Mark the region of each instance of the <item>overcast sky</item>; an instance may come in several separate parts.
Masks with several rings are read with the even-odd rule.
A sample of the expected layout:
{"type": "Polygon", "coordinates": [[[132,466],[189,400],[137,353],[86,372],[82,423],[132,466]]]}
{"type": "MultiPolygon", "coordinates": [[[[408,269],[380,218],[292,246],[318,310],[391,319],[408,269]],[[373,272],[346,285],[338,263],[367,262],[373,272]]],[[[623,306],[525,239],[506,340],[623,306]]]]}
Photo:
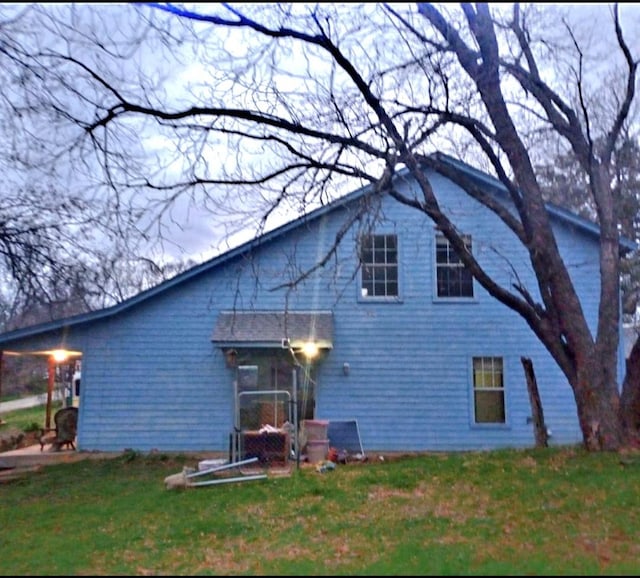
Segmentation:
{"type": "MultiPolygon", "coordinates": [[[[174,227],[173,237],[177,246],[172,249],[167,246],[167,251],[176,256],[184,256],[183,252],[177,247],[183,247],[186,253],[198,255],[198,257],[209,256],[218,251],[220,246],[215,246],[212,252],[210,240],[220,238],[222,232],[214,226],[209,215],[192,208],[191,210],[184,210],[184,217],[180,219],[181,227],[174,227]]],[[[566,8],[571,7],[577,22],[593,39],[593,43],[598,43],[604,39],[603,28],[608,27],[613,30],[610,15],[611,4],[601,3],[557,3],[559,7],[566,8]]],[[[629,44],[640,54],[640,33],[629,33],[634,29],[640,31],[640,4],[634,3],[623,3],[621,7],[622,20],[629,44]]],[[[612,53],[609,48],[602,47],[602,69],[592,71],[596,76],[605,73],[610,63],[609,57],[612,53]]],[[[194,62],[188,69],[183,70],[179,73],[182,80],[198,77],[197,63],[194,62]]],[[[245,234],[236,237],[229,242],[233,245],[249,239],[251,235],[245,234]]],[[[205,5],[195,5],[198,10],[205,10],[205,5]]],[[[228,246],[223,243],[222,248],[228,246]]]]}
{"type": "MultiPolygon", "coordinates": [[[[241,223],[227,219],[230,229],[223,228],[224,218],[218,213],[216,222],[211,213],[192,203],[188,195],[183,195],[170,212],[165,214],[164,223],[167,228],[164,234],[166,240],[162,247],[165,256],[180,259],[190,257],[201,260],[250,238],[251,232],[229,238],[230,232],[237,229],[241,223]]],[[[160,56],[162,47],[156,44],[137,52],[132,67],[141,67],[142,72],[149,75],[162,75],[166,77],[164,84],[165,89],[174,91],[178,94],[183,94],[187,87],[204,80],[207,76],[206,70],[200,69],[197,57],[186,56],[181,66],[166,63],[160,56]]],[[[590,28],[595,42],[603,36],[600,32],[604,26],[610,26],[610,20],[605,13],[609,11],[609,5],[578,3],[569,5],[561,3],[563,7],[571,6],[583,25],[590,28]]],[[[91,12],[103,14],[107,10],[111,16],[119,11],[130,14],[131,4],[84,4],[91,12]]],[[[640,4],[622,4],[623,25],[635,28],[640,14],[640,4]]],[[[109,31],[110,38],[126,39],[127,34],[135,34],[136,30],[128,30],[126,25],[115,18],[103,23],[113,29],[109,31]]],[[[167,136],[154,135],[146,142],[150,152],[159,154],[168,147],[167,136]]],[[[627,39],[640,54],[640,34],[628,34],[627,39]]],[[[222,163],[232,161],[232,157],[226,157],[222,147],[216,160],[222,163]]],[[[210,4],[194,4],[195,9],[204,11],[212,9],[210,4]]],[[[601,62],[603,72],[609,65],[606,49],[601,62]]],[[[294,51],[288,54],[294,64],[298,54],[294,51]]],[[[241,52],[245,46],[239,41],[234,48],[241,52]]],[[[283,222],[282,214],[272,225],[283,222]]],[[[189,51],[190,47],[184,44],[183,49],[189,51]]],[[[598,75],[602,71],[593,71],[598,75]]],[[[245,205],[251,204],[245,200],[245,205]]]]}

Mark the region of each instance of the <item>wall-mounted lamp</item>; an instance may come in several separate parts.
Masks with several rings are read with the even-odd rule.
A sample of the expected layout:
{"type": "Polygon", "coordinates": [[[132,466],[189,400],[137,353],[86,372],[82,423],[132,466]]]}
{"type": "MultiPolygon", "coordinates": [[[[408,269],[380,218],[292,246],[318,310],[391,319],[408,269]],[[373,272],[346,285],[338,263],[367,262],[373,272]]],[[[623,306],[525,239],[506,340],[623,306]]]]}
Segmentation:
{"type": "Polygon", "coordinates": [[[350,365],[348,362],[344,362],[343,367],[343,373],[345,376],[349,375],[350,371],[350,365]]]}
{"type": "Polygon", "coordinates": [[[308,359],[312,359],[316,357],[319,353],[319,349],[316,343],[312,342],[306,342],[302,347],[302,352],[304,356],[308,359]]]}
{"type": "Polygon", "coordinates": [[[237,366],[237,351],[234,349],[229,349],[228,351],[227,349],[225,356],[227,367],[232,368],[238,367],[237,366]]]}
{"type": "Polygon", "coordinates": [[[53,360],[57,363],[62,363],[66,361],[68,357],[69,356],[67,350],[63,350],[59,349],[61,350],[54,350],[52,353],[53,360]]]}

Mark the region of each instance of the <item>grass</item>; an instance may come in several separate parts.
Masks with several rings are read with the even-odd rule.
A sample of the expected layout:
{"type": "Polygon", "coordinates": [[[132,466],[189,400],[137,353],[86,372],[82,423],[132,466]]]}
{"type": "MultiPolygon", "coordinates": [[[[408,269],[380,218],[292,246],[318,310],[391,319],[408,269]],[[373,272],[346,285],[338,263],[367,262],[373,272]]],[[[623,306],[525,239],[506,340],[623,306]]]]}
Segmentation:
{"type": "Polygon", "coordinates": [[[4,402],[11,401],[22,398],[24,394],[18,393],[8,393],[2,392],[1,396],[0,401],[4,402]]]}
{"type": "Polygon", "coordinates": [[[5,575],[576,575],[638,575],[640,571],[640,455],[590,454],[575,448],[552,448],[543,450],[440,454],[399,457],[382,461],[373,456],[368,463],[340,465],[324,474],[307,465],[285,477],[270,476],[264,480],[167,490],[163,479],[198,464],[194,456],[126,453],[116,458],[52,465],[0,487],[0,574],[5,575]]]}
{"type": "MultiPolygon", "coordinates": [[[[4,431],[16,430],[23,431],[31,431],[45,426],[46,413],[46,409],[44,405],[1,413],[0,415],[2,422],[0,425],[0,434],[4,431]]],[[[51,421],[56,411],[62,407],[62,400],[52,401],[51,408],[51,421]]]]}

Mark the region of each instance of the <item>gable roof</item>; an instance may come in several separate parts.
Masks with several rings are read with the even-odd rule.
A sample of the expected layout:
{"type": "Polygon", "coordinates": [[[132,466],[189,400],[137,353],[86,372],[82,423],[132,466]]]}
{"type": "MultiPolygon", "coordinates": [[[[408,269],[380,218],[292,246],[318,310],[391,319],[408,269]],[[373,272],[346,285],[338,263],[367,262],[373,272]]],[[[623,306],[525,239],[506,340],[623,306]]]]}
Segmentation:
{"type": "MultiPolygon", "coordinates": [[[[328,213],[345,206],[371,193],[374,185],[368,184],[322,207],[278,227],[196,266],[136,295],[110,307],[70,317],[62,318],[0,334],[0,346],[18,340],[111,317],[129,309],[155,296],[220,266],[236,257],[249,252],[303,225],[320,218],[328,213]]],[[[465,163],[443,153],[436,153],[432,156],[451,167],[462,172],[466,176],[482,185],[502,194],[507,194],[507,190],[499,180],[465,163]]],[[[548,203],[547,208],[550,214],[561,222],[573,226],[591,236],[599,236],[599,226],[565,209],[548,203]]],[[[621,239],[621,247],[628,251],[637,248],[636,244],[628,239],[621,239]]],[[[396,172],[394,178],[406,179],[410,174],[408,168],[403,168],[396,172]]]]}

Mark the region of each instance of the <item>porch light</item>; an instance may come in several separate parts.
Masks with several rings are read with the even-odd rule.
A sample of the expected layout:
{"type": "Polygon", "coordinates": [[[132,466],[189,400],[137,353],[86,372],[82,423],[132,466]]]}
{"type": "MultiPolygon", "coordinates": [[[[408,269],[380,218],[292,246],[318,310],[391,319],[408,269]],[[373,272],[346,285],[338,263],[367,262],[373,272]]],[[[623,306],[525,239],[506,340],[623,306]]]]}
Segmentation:
{"type": "Polygon", "coordinates": [[[304,356],[308,359],[312,359],[316,357],[319,353],[319,349],[316,343],[312,342],[306,342],[302,347],[302,352],[304,356]]]}
{"type": "Polygon", "coordinates": [[[62,350],[58,349],[60,350],[55,350],[52,352],[52,356],[55,362],[57,363],[61,363],[66,361],[68,357],[68,353],[66,350],[62,350]]]}

